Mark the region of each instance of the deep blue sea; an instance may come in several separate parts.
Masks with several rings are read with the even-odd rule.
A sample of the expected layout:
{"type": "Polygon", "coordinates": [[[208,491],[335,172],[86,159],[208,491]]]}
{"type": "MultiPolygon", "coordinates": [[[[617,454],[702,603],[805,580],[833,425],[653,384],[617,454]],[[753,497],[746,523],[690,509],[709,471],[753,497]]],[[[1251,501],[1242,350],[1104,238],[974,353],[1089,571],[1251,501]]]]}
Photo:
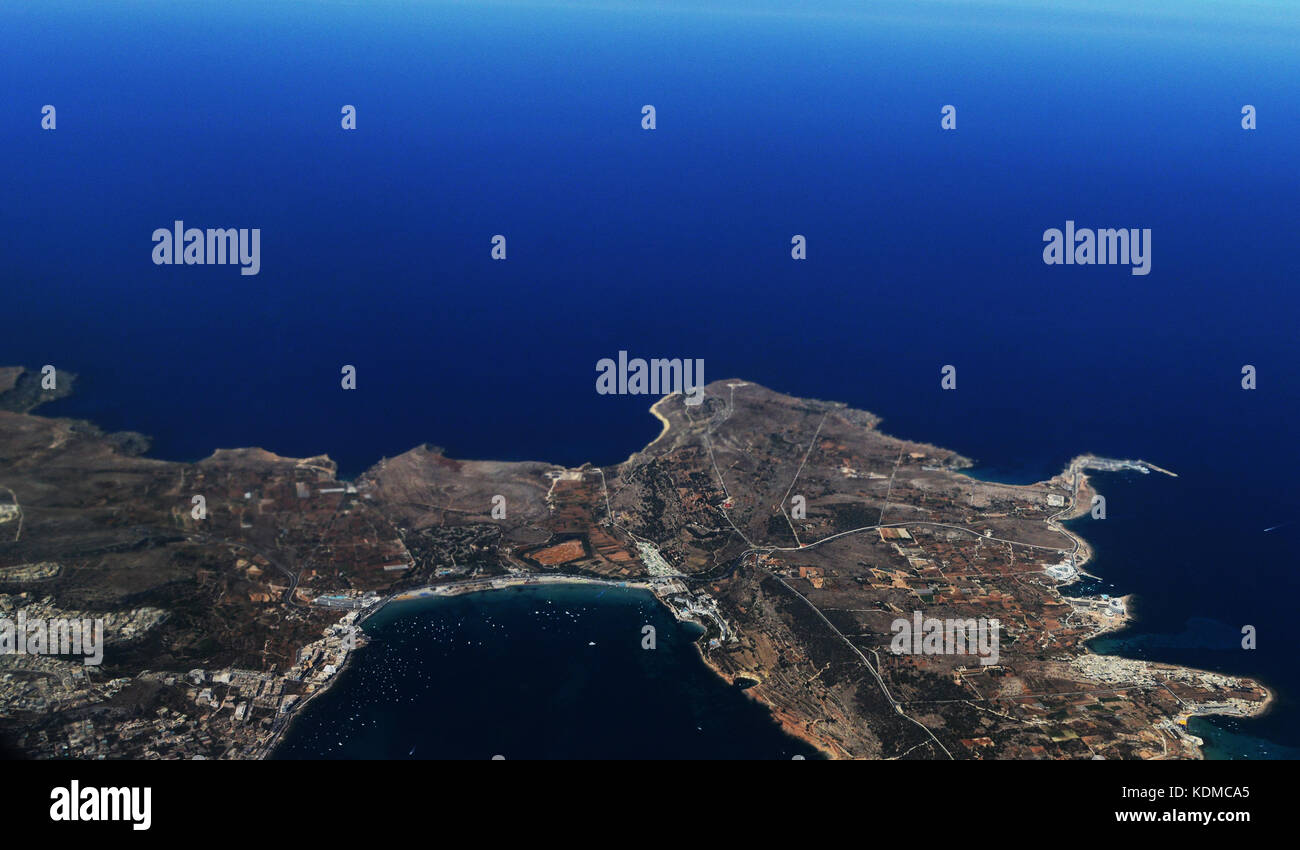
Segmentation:
{"type": "MultiPolygon", "coordinates": [[[[1300,511],[1291,423],[1300,407],[1297,272],[1300,8],[1290,2],[910,3],[752,3],[124,2],[13,1],[0,5],[0,255],[5,260],[0,362],[70,369],[83,377],[77,395],[45,410],[152,435],[157,457],[197,460],[218,447],[257,445],[288,455],[330,454],[347,476],[424,441],[459,457],[617,463],[657,434],[647,398],[597,395],[594,363],[625,349],[635,356],[703,358],[706,378],[743,377],[795,395],[841,400],[883,415],[885,431],[950,447],[980,461],[982,475],[1024,482],[1052,475],[1078,452],[1146,458],[1181,476],[1103,476],[1109,517],[1084,529],[1099,551],[1091,570],[1139,599],[1140,624],[1126,644],[1151,656],[1259,676],[1280,694],[1274,713],[1233,729],[1271,752],[1300,745],[1300,679],[1292,642],[1300,511]],[[242,277],[235,266],[154,266],[150,234],[180,218],[190,227],[261,227],[261,274],[242,277]],[[1151,274],[1135,277],[1123,266],[1045,266],[1042,231],[1065,224],[1152,229],[1151,274]],[[1219,648],[1246,623],[1258,628],[1258,650],[1219,648]],[[958,390],[940,391],[942,365],[957,366],[958,390]],[[790,259],[791,235],[807,236],[808,260],[790,259]],[[490,259],[492,235],[508,237],[508,260],[490,259]],[[1258,390],[1240,389],[1242,365],[1258,368],[1258,390]],[[356,365],[358,390],[340,389],[342,365],[356,365]],[[42,105],[57,106],[57,130],[40,129],[42,105]],[[357,107],[357,130],[340,128],[342,105],[357,107]],[[957,130],[939,129],[945,104],[957,107],[957,130]],[[1258,130],[1241,129],[1242,105],[1256,107],[1258,130]],[[657,129],[641,129],[642,105],[656,106],[657,129]]],[[[1259,754],[1257,744],[1213,748],[1217,754],[1259,754]]]]}
{"type": "Polygon", "coordinates": [[[391,603],[366,621],[364,628],[371,640],[328,689],[295,718],[274,754],[279,758],[410,759],[572,758],[591,759],[762,759],[821,758],[814,748],[785,734],[764,706],[721,680],[702,662],[693,644],[703,629],[679,621],[649,592],[606,586],[547,586],[391,603]],[[643,644],[646,624],[656,630],[653,649],[643,644]]]}

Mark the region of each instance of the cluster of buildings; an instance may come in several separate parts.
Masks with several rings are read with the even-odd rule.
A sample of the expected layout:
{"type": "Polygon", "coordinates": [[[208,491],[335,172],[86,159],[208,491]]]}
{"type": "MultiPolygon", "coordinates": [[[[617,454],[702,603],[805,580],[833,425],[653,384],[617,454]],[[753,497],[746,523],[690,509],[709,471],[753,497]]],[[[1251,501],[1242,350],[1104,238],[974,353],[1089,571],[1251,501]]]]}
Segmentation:
{"type": "Polygon", "coordinates": [[[666,598],[677,619],[689,620],[707,628],[711,622],[719,637],[709,639],[709,648],[717,648],[724,642],[734,643],[737,639],[719,610],[715,599],[702,591],[692,593],[680,593],[666,598]]]}
{"type": "Polygon", "coordinates": [[[214,670],[194,669],[186,673],[145,671],[133,678],[106,678],[95,669],[50,656],[19,656],[0,664],[0,706],[8,717],[46,716],[80,707],[95,708],[79,720],[55,726],[37,723],[16,742],[21,748],[77,758],[255,758],[266,754],[287,725],[293,710],[325,687],[345,663],[350,652],[366,641],[357,624],[362,608],[349,609],[338,623],[328,627],[320,639],[303,647],[287,671],[271,672],[232,668],[214,670]]]}

